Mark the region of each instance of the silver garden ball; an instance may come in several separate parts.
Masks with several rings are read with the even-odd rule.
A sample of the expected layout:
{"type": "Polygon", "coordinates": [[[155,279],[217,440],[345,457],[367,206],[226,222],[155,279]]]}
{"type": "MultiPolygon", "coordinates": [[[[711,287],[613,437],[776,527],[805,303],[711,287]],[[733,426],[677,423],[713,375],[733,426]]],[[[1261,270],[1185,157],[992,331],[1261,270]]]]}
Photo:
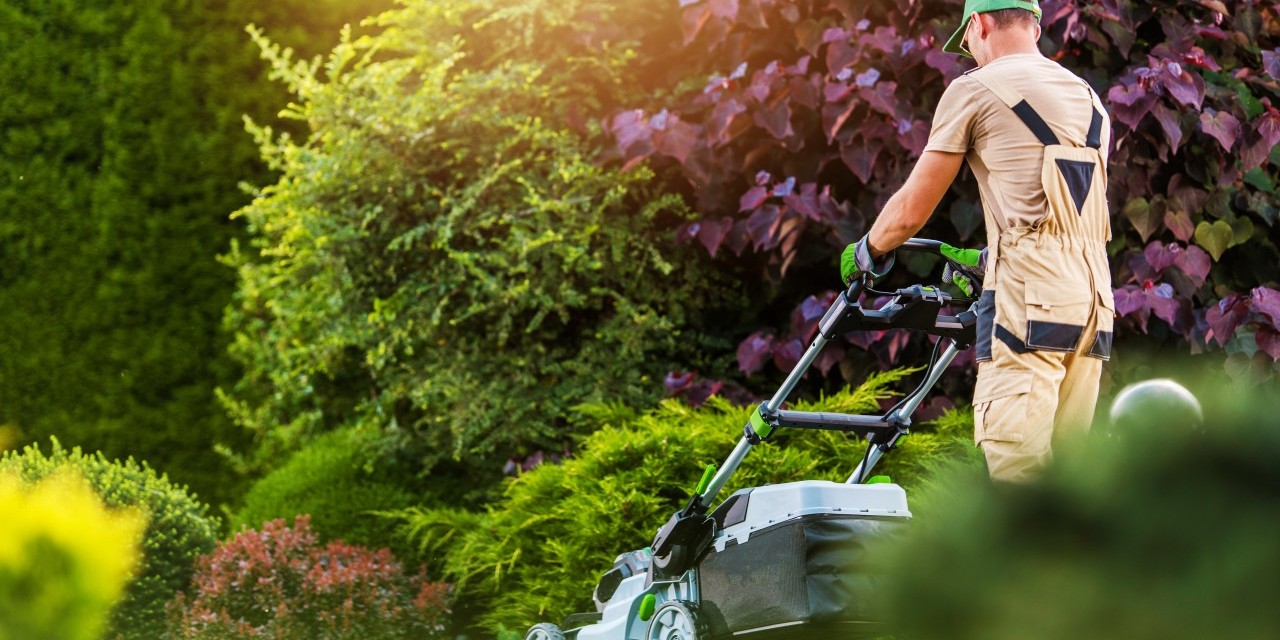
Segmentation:
{"type": "Polygon", "coordinates": [[[1195,395],[1178,383],[1169,379],[1154,379],[1130,384],[1123,388],[1113,401],[1109,412],[1112,431],[1144,427],[1199,429],[1204,420],[1203,410],[1195,395]]]}

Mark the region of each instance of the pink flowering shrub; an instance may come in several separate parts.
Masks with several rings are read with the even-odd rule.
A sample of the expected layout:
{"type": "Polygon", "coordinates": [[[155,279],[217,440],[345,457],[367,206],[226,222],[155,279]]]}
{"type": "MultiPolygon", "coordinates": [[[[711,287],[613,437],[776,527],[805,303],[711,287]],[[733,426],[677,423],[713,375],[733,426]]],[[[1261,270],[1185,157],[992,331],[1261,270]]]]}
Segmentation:
{"type": "Polygon", "coordinates": [[[291,529],[282,519],[265,523],[261,531],[246,530],[199,559],[190,597],[181,594],[170,605],[169,636],[203,640],[252,638],[291,639],[442,638],[448,609],[449,586],[428,581],[422,569],[410,576],[387,548],[374,551],[335,540],[321,547],[306,515],[297,517],[291,529]]]}

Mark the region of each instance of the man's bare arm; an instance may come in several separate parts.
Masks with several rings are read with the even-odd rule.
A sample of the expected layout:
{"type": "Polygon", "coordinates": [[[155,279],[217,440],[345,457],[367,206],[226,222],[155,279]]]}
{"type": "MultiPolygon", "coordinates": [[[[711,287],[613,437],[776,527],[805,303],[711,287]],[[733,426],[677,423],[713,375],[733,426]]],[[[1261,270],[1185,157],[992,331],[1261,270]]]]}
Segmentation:
{"type": "Polygon", "coordinates": [[[925,151],[914,168],[908,179],[901,189],[892,196],[876,220],[868,236],[868,244],[873,256],[878,257],[891,251],[915,235],[926,223],[957,175],[964,160],[964,154],[938,151],[925,151]]]}

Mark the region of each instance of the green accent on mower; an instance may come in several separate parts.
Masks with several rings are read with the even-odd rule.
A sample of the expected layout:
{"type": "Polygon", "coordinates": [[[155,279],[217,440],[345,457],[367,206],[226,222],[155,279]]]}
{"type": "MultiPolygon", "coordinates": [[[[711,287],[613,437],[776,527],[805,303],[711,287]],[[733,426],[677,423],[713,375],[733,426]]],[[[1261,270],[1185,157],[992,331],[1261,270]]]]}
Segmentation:
{"type": "Polygon", "coordinates": [[[651,593],[645,595],[642,599],[639,605],[638,614],[641,620],[646,622],[652,618],[656,608],[656,596],[651,593]]]}
{"type": "Polygon", "coordinates": [[[868,485],[879,484],[892,484],[891,476],[885,475],[878,475],[870,478],[864,483],[868,485]]]}
{"type": "Polygon", "coordinates": [[[706,468],[695,490],[695,494],[699,495],[703,495],[709,487],[717,468],[715,464],[709,464],[706,468]]]}
{"type": "Polygon", "coordinates": [[[766,422],[758,405],[749,418],[750,424],[753,431],[762,439],[767,439],[771,434],[773,430],[773,426],[766,422]]]}

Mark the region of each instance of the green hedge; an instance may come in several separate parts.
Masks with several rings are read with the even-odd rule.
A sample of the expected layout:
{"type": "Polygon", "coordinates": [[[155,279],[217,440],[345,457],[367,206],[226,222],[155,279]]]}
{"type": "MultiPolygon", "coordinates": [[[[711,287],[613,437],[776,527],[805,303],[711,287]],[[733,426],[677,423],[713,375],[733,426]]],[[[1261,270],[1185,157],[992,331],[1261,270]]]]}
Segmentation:
{"type": "MultiPolygon", "coordinates": [[[[488,634],[502,628],[522,631],[539,620],[557,622],[568,613],[593,610],[591,596],[596,581],[619,553],[646,546],[659,526],[686,500],[706,464],[722,462],[741,435],[747,412],[716,398],[698,410],[670,400],[655,410],[638,415],[620,406],[594,408],[589,415],[602,428],[586,439],[576,456],[560,465],[542,465],[508,483],[503,498],[482,513],[443,509],[411,509],[404,513],[406,531],[442,563],[447,576],[458,583],[459,608],[477,616],[488,634]]],[[[865,447],[833,432],[783,431],[771,444],[754,449],[721,496],[742,487],[807,479],[845,480],[860,460],[865,447]]],[[[953,413],[907,438],[875,471],[909,487],[921,483],[932,460],[973,459],[970,414],[953,413]]],[[[859,389],[843,391],[812,403],[797,404],[796,409],[863,413],[877,411],[879,399],[888,396],[890,385],[905,375],[901,371],[872,375],[859,389]]]]}
{"type": "Polygon", "coordinates": [[[178,592],[187,588],[198,557],[214,548],[218,533],[218,520],[209,514],[208,506],[200,502],[185,489],[169,482],[166,476],[158,475],[145,464],[129,459],[123,462],[108,460],[101,452],[87,456],[78,448],[66,450],[54,439],[48,454],[35,445],[0,454],[0,472],[17,472],[27,483],[34,483],[68,466],[82,474],[108,507],[139,508],[147,514],[148,521],[141,545],[141,563],[135,576],[128,584],[123,601],[112,611],[108,637],[144,640],[153,640],[163,633],[165,618],[165,603],[178,592]]]}
{"type": "Polygon", "coordinates": [[[372,512],[402,509],[422,502],[405,485],[412,484],[382,468],[367,469],[368,464],[379,464],[370,460],[369,438],[348,430],[331,433],[320,437],[292,456],[287,463],[256,482],[246,495],[243,507],[237,511],[231,521],[232,531],[260,528],[265,522],[278,519],[292,521],[298,515],[310,515],[310,528],[324,541],[339,539],[349,543],[371,548],[389,547],[397,557],[412,565],[418,555],[414,546],[400,542],[394,532],[396,522],[376,516],[372,512]]]}

